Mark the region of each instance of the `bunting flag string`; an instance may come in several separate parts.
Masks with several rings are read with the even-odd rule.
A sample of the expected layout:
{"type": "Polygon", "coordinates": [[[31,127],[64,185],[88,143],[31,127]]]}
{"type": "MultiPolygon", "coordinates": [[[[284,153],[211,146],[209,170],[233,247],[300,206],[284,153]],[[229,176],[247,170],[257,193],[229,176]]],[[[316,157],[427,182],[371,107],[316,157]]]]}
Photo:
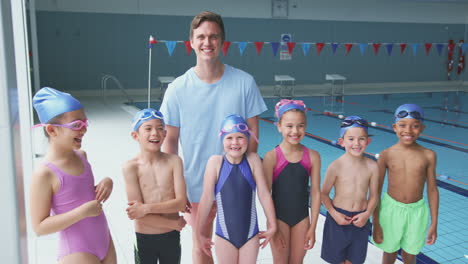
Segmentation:
{"type": "Polygon", "coordinates": [[[274,56],[278,55],[277,54],[278,49],[280,44],[279,42],[271,42],[272,51],[274,56]]]}
{"type": "Polygon", "coordinates": [[[240,50],[240,55],[242,56],[246,48],[247,44],[247,42],[238,42],[239,52],[240,50]]]}
{"type": "Polygon", "coordinates": [[[231,43],[230,41],[224,41],[222,49],[223,55],[226,56],[231,43]]]}
{"type": "Polygon", "coordinates": [[[419,43],[414,43],[412,44],[413,52],[413,56],[416,56],[417,50],[419,46],[419,43]]]}
{"type": "Polygon", "coordinates": [[[393,48],[393,45],[395,44],[391,43],[387,43],[386,46],[387,52],[389,56],[391,56],[393,48]]]}
{"type": "Polygon", "coordinates": [[[425,43],[426,56],[427,55],[429,55],[430,50],[432,46],[432,43],[425,43]]]}
{"type": "Polygon", "coordinates": [[[187,55],[191,55],[190,54],[192,50],[191,44],[190,41],[184,41],[184,43],[187,55]]]}
{"type": "Polygon", "coordinates": [[[310,43],[302,43],[302,48],[304,56],[308,56],[307,55],[310,49],[310,43]]]}
{"type": "Polygon", "coordinates": [[[166,41],[165,44],[167,48],[169,55],[172,56],[174,50],[176,45],[176,41],[166,41]]]}
{"type": "Polygon", "coordinates": [[[336,43],[331,43],[332,49],[333,54],[335,54],[337,49],[339,45],[339,43],[334,42],[336,43]]]}
{"type": "Polygon", "coordinates": [[[316,43],[317,53],[319,56],[321,52],[325,44],[326,43],[316,43]]]}
{"type": "MultiPolygon", "coordinates": [[[[405,51],[407,45],[411,45],[413,56],[416,56],[419,46],[424,45],[427,57],[430,53],[430,49],[435,45],[438,55],[441,56],[446,45],[448,52],[454,52],[455,47],[459,47],[462,54],[464,54],[468,47],[468,43],[432,43],[428,42],[424,43],[379,43],[375,42],[367,43],[344,42],[342,45],[345,50],[345,55],[349,55],[354,45],[359,46],[361,56],[364,56],[369,45],[373,47],[374,54],[377,55],[381,46],[384,45],[386,49],[388,56],[391,56],[395,45],[399,45],[401,56],[405,51]]],[[[280,45],[280,42],[266,42],[258,41],[254,42],[248,41],[224,41],[222,47],[222,52],[225,57],[232,43],[237,43],[241,57],[244,54],[247,47],[252,42],[256,48],[256,52],[259,56],[265,44],[271,45],[271,49],[273,56],[277,56],[280,45]]],[[[301,45],[303,55],[307,56],[310,51],[311,44],[316,46],[317,55],[319,56],[326,45],[330,45],[331,47],[332,54],[336,54],[338,48],[341,46],[339,42],[286,42],[288,53],[292,54],[297,44],[301,45]]],[[[186,55],[191,55],[192,49],[190,41],[157,40],[150,34],[149,41],[149,49],[152,49],[155,44],[160,43],[164,43],[168,52],[169,56],[172,56],[175,50],[177,43],[183,43],[185,47],[186,55]]]]}
{"type": "Polygon", "coordinates": [[[256,46],[257,54],[260,55],[262,48],[264,44],[264,42],[254,42],[255,46],[256,46]]]}
{"type": "Polygon", "coordinates": [[[345,46],[346,51],[346,55],[348,55],[353,45],[352,43],[346,43],[345,46]]]}
{"type": "Polygon", "coordinates": [[[296,43],[297,42],[287,42],[288,52],[289,54],[293,54],[292,53],[295,47],[296,43]]]}
{"type": "Polygon", "coordinates": [[[442,53],[442,49],[443,51],[444,44],[440,43],[437,43],[436,46],[439,57],[442,53]]]}
{"type": "Polygon", "coordinates": [[[380,47],[381,45],[381,43],[374,43],[372,44],[374,49],[374,54],[377,55],[380,47]]]}
{"type": "Polygon", "coordinates": [[[400,46],[400,54],[401,56],[404,52],[406,48],[407,44],[403,43],[401,43],[400,46]]]}
{"type": "Polygon", "coordinates": [[[359,46],[362,57],[363,56],[367,48],[368,44],[366,43],[360,43],[359,46]]]}

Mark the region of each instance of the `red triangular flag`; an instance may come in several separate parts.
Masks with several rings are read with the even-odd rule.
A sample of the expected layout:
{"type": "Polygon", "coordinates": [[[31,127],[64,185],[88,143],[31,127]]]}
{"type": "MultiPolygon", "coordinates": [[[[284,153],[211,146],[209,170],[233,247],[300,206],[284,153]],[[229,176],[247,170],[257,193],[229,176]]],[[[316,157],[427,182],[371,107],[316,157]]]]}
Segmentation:
{"type": "Polygon", "coordinates": [[[231,43],[230,41],[224,41],[222,49],[223,55],[226,56],[228,50],[231,43]]]}
{"type": "Polygon", "coordinates": [[[453,41],[452,39],[450,43],[449,41],[448,47],[448,51],[450,52],[453,52],[455,45],[453,42],[453,41]]]}
{"type": "Polygon", "coordinates": [[[380,47],[381,45],[381,43],[374,43],[372,44],[373,46],[375,55],[377,55],[380,47]]]}
{"type": "Polygon", "coordinates": [[[400,43],[400,54],[403,54],[406,48],[407,44],[405,43],[400,43]]]}
{"type": "Polygon", "coordinates": [[[258,55],[260,55],[262,47],[263,47],[264,43],[265,42],[254,42],[257,52],[258,55]]]}
{"type": "Polygon", "coordinates": [[[353,45],[352,43],[346,43],[345,46],[346,51],[346,55],[348,55],[353,45]]]}
{"type": "Polygon", "coordinates": [[[425,43],[426,55],[429,55],[430,50],[432,46],[432,43],[425,43]]]}
{"type": "Polygon", "coordinates": [[[326,43],[316,43],[317,53],[319,56],[321,52],[325,44],[326,43]]]}
{"type": "Polygon", "coordinates": [[[292,54],[292,52],[296,44],[295,42],[287,42],[288,52],[290,54],[292,54]]]}
{"type": "Polygon", "coordinates": [[[191,55],[190,54],[192,50],[191,44],[190,41],[184,41],[185,46],[187,54],[187,55],[191,55]]]}

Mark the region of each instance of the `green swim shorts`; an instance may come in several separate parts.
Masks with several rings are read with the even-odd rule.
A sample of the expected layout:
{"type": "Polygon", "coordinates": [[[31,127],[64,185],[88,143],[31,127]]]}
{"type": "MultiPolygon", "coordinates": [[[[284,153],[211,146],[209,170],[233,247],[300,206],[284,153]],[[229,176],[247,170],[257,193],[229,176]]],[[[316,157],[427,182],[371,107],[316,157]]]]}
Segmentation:
{"type": "Polygon", "coordinates": [[[428,206],[423,199],[411,204],[407,204],[396,201],[385,192],[381,202],[379,214],[379,221],[383,231],[383,241],[381,244],[373,243],[378,247],[387,253],[391,253],[395,252],[401,248],[406,252],[413,255],[417,255],[421,250],[425,243],[428,224],[429,209],[428,206]]]}

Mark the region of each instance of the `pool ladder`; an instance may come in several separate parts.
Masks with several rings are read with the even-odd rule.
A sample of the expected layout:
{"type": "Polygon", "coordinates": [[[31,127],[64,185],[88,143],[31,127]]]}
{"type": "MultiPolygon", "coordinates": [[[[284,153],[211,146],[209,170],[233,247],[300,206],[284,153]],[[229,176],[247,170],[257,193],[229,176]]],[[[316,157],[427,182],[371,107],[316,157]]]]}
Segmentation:
{"type": "Polygon", "coordinates": [[[108,74],[104,74],[101,79],[101,97],[105,100],[106,100],[107,86],[108,80],[112,80],[117,86],[121,92],[126,98],[128,103],[133,103],[133,101],[128,94],[121,83],[115,76],[108,74]]]}

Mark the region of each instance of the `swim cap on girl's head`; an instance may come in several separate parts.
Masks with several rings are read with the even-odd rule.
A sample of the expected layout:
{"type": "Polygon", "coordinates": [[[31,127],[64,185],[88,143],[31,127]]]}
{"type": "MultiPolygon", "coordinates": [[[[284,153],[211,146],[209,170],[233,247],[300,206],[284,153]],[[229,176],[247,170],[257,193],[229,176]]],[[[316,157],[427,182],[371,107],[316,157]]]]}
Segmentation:
{"type": "Polygon", "coordinates": [[[143,109],[136,113],[132,121],[132,128],[134,132],[138,131],[139,127],[145,122],[154,119],[160,119],[164,127],[164,122],[163,115],[162,113],[152,108],[145,108],[147,109],[143,109]]]}
{"type": "Polygon", "coordinates": [[[395,123],[399,121],[400,119],[409,118],[416,119],[422,121],[423,121],[424,116],[424,112],[422,108],[415,104],[403,104],[397,108],[394,114],[395,118],[395,123]]]}
{"type": "Polygon", "coordinates": [[[295,100],[283,99],[275,105],[275,114],[278,119],[279,120],[284,113],[292,109],[296,109],[305,113],[307,110],[306,106],[302,100],[295,100]]]}
{"type": "Polygon", "coordinates": [[[246,121],[245,120],[242,116],[236,114],[232,114],[232,115],[227,116],[222,122],[219,135],[222,141],[226,135],[229,134],[239,132],[243,134],[248,138],[250,137],[250,133],[249,128],[246,121]]]}
{"type": "Polygon", "coordinates": [[[40,121],[43,125],[53,118],[61,114],[81,109],[83,108],[80,102],[68,93],[61,92],[55,89],[48,87],[44,87],[39,90],[33,97],[33,105],[38,115],[40,121]]]}
{"type": "Polygon", "coordinates": [[[347,117],[341,121],[340,132],[340,138],[343,138],[344,135],[349,128],[354,127],[358,127],[363,128],[368,134],[368,122],[364,119],[358,116],[349,116],[347,117]]]}

